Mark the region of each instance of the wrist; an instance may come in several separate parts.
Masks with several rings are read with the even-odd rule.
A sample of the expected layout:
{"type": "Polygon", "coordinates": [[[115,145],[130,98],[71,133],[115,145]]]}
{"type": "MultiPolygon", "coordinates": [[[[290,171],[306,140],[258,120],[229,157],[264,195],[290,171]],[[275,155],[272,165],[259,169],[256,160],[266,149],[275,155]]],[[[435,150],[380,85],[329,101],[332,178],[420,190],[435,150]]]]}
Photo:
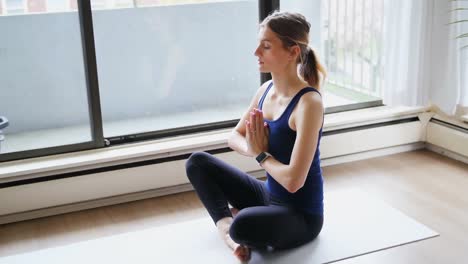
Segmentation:
{"type": "Polygon", "coordinates": [[[253,150],[247,150],[246,153],[250,156],[254,158],[258,156],[261,152],[251,151],[253,150]]]}

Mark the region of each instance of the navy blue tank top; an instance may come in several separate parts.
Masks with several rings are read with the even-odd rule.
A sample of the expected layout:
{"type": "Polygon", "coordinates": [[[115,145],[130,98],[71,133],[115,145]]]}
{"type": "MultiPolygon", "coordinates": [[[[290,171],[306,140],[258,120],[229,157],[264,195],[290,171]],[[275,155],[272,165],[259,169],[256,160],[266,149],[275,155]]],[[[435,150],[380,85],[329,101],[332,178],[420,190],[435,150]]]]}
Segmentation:
{"type": "MultiPolygon", "coordinates": [[[[310,214],[314,214],[323,215],[323,185],[322,170],[320,166],[320,159],[319,146],[322,133],[323,123],[319,132],[318,141],[314,157],[307,176],[304,186],[295,193],[290,193],[281,185],[267,172],[266,186],[272,198],[280,201],[300,210],[310,214]]],[[[296,137],[296,132],[289,127],[288,121],[293,110],[302,95],[311,91],[319,93],[315,88],[309,87],[305,87],[295,95],[279,118],[275,120],[263,119],[269,126],[269,147],[268,151],[277,160],[284,164],[289,164],[296,137]]],[[[263,103],[266,96],[273,84],[272,80],[258,103],[258,108],[262,109],[263,103]]]]}

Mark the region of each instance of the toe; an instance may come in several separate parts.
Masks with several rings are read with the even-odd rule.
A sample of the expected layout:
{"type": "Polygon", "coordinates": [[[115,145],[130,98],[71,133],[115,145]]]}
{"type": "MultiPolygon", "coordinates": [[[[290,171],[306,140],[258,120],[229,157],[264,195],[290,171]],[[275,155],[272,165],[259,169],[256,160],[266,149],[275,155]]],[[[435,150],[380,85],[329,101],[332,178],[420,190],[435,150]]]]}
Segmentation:
{"type": "Polygon", "coordinates": [[[230,210],[232,215],[233,215],[234,218],[238,213],[240,211],[236,208],[231,208],[231,210],[230,210]]]}

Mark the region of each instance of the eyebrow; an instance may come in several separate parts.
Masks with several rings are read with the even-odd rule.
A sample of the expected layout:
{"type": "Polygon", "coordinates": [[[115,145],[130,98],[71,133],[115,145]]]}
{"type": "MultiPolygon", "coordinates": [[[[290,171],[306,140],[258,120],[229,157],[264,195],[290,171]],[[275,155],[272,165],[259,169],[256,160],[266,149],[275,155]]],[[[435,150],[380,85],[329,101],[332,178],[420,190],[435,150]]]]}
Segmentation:
{"type": "Polygon", "coordinates": [[[262,39],[259,41],[264,41],[271,42],[271,40],[269,39],[262,39]]]}

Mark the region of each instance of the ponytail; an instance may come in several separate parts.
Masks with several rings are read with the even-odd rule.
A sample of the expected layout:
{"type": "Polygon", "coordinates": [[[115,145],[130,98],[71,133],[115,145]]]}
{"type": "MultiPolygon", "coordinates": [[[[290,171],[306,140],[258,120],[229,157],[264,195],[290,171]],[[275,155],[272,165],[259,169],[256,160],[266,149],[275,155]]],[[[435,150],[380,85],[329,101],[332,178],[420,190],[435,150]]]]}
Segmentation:
{"type": "Polygon", "coordinates": [[[315,54],[314,50],[308,46],[306,46],[304,54],[301,54],[300,63],[300,74],[303,79],[311,86],[317,89],[320,89],[322,84],[326,77],[326,71],[322,64],[318,60],[317,56],[315,54]],[[322,83],[321,80],[321,76],[322,78],[322,83]]]}

